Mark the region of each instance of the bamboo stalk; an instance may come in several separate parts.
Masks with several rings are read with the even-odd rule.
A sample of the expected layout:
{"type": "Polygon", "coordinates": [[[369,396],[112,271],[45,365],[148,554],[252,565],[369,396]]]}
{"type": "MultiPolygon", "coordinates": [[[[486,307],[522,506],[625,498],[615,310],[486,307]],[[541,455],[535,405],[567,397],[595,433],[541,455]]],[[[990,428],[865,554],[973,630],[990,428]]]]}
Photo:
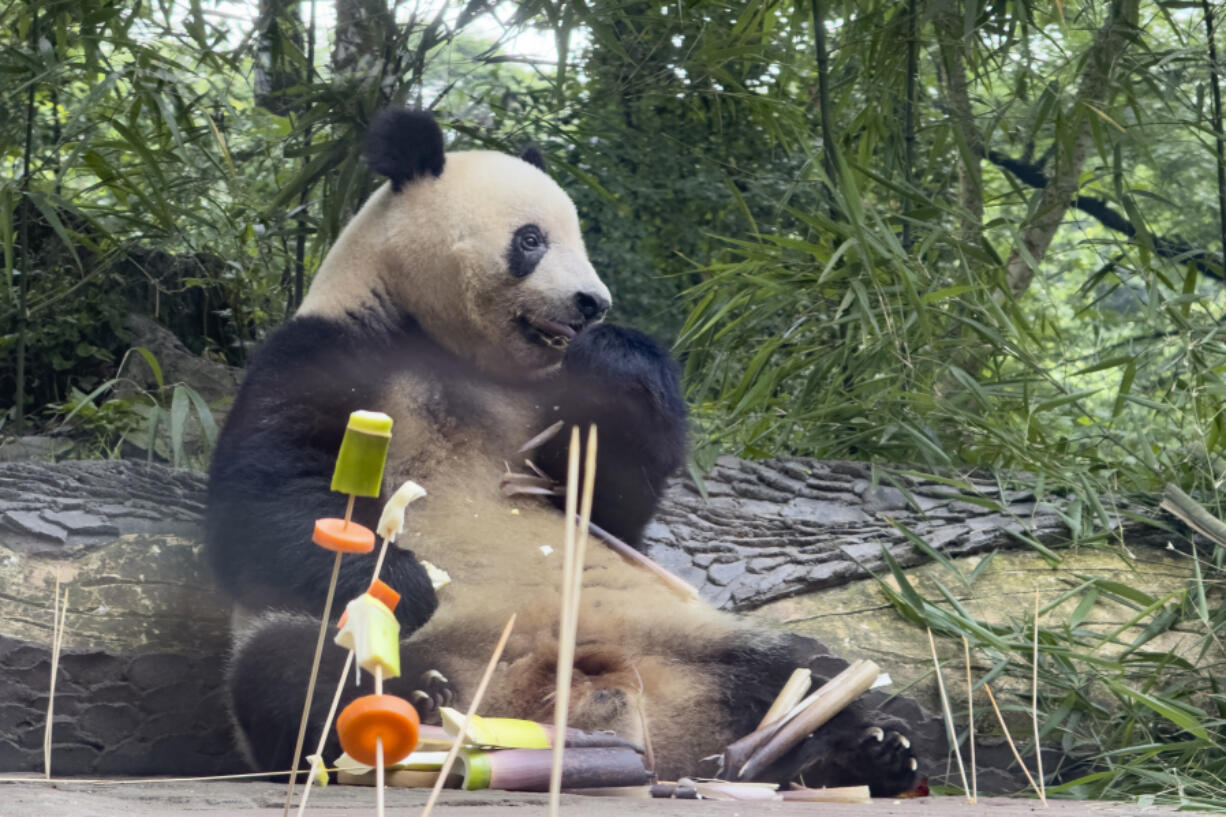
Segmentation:
{"type": "MultiPolygon", "coordinates": [[[[792,709],[787,715],[765,729],[765,737],[757,739],[758,748],[752,750],[734,776],[738,779],[751,779],[811,733],[844,709],[873,685],[880,674],[880,668],[872,661],[857,660],[792,709]]],[[[733,747],[731,745],[725,754],[726,759],[733,747]]],[[[730,764],[726,768],[726,772],[735,767],[730,764]]],[[[759,735],[756,731],[749,738],[759,735]]],[[[748,741],[751,746],[756,741],[748,741]]]]}
{"type": "Polygon", "coordinates": [[[755,730],[761,729],[773,723],[785,715],[803,699],[811,686],[812,680],[812,672],[807,668],[801,667],[795,669],[762,718],[755,730]]]}
{"type": "MultiPolygon", "coordinates": [[[[479,706],[514,626],[516,615],[511,614],[492,653],[484,673],[477,687],[461,728],[461,734],[467,733],[472,719],[479,706]]],[[[456,740],[449,751],[421,816],[428,817],[439,796],[462,745],[461,740],[456,740]]]]}
{"type": "Polygon", "coordinates": [[[945,688],[936,650],[934,637],[930,628],[926,628],[935,670],[942,707],[950,742],[953,747],[965,793],[969,803],[973,802],[970,787],[968,786],[965,768],[958,743],[956,731],[948,698],[945,688]]]}

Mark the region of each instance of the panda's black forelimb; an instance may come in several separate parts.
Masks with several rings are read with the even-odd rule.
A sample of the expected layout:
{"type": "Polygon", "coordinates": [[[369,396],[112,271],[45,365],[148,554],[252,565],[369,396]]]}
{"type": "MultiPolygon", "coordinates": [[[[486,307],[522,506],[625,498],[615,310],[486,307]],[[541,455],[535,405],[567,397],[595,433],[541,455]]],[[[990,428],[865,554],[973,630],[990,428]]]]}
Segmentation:
{"type": "MultiPolygon", "coordinates": [[[[687,415],[677,364],[665,349],[644,333],[630,328],[598,323],[579,333],[568,345],[555,398],[546,419],[550,422],[560,419],[568,426],[577,424],[586,435],[586,426],[594,423],[599,431],[593,522],[635,547],[641,546],[643,531],[656,509],[669,477],[684,465],[686,454],[687,415]]],[[[569,432],[547,441],[538,454],[537,464],[556,481],[565,482],[569,432]]]]}
{"type": "MultiPolygon", "coordinates": [[[[343,516],[347,498],[330,490],[331,476],[349,412],[373,405],[374,396],[362,372],[350,362],[362,358],[376,369],[381,365],[379,344],[319,319],[297,319],[267,339],[252,362],[249,375],[231,411],[211,462],[206,520],[206,550],[215,575],[222,587],[248,609],[272,607],[302,611],[318,616],[323,610],[335,556],[310,541],[315,518],[343,516]],[[354,348],[371,349],[361,358],[354,348]]],[[[410,633],[428,620],[438,603],[428,576],[412,552],[390,547],[380,577],[403,597],[395,613],[410,633]]],[[[344,556],[339,571],[333,613],[368,589],[376,554],[344,556]]],[[[352,519],[373,529],[377,525],[381,503],[375,498],[358,498],[352,519]]]]}

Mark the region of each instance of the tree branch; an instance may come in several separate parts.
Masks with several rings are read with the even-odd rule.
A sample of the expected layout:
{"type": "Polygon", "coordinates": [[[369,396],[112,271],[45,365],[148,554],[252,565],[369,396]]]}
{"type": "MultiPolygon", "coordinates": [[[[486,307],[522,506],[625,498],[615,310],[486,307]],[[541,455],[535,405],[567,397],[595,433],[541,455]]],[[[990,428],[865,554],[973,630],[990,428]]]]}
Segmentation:
{"type": "MultiPolygon", "coordinates": [[[[1221,256],[1202,249],[1198,249],[1181,239],[1153,235],[1152,240],[1155,255],[1179,263],[1192,263],[1199,273],[1207,277],[1226,282],[1221,256]]],[[[1104,227],[1132,238],[1138,233],[1137,227],[1104,200],[1093,196],[1077,194],[1072,199],[1072,206],[1097,220],[1104,227]]],[[[1052,183],[1039,164],[1026,162],[1006,155],[998,151],[988,150],[985,157],[989,162],[1009,172],[1019,181],[1035,189],[1047,190],[1052,183]]]]}
{"type": "Polygon", "coordinates": [[[1111,94],[1111,79],[1113,64],[1126,49],[1136,29],[1139,0],[1112,0],[1108,16],[1087,55],[1078,91],[1067,120],[1073,136],[1071,149],[1064,149],[1065,140],[1056,139],[1055,171],[1040,195],[1035,215],[1021,234],[1021,246],[1013,250],[1006,264],[1006,283],[1015,296],[1023,294],[1032,282],[1035,271],[1029,262],[1039,263],[1044,256],[1070,205],[1075,200],[1080,181],[1080,174],[1093,140],[1090,116],[1107,107],[1111,94]]]}

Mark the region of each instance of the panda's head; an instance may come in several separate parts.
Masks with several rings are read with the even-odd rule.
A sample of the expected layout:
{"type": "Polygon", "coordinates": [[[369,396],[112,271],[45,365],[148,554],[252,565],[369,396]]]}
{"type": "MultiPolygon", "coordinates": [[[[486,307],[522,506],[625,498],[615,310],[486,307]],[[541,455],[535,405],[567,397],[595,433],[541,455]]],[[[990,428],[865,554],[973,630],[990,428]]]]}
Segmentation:
{"type": "Polygon", "coordinates": [[[609,292],[587,259],[574,203],[544,171],[539,152],[517,157],[490,151],[444,153],[441,129],[427,113],[389,109],[373,121],[366,155],[372,170],[388,178],[345,229],[317,274],[300,313],[340,317],[362,313],[384,315],[390,320],[408,312],[440,345],[492,372],[530,375],[548,372],[559,364],[568,341],[586,326],[602,319],[612,302],[609,292]]]}

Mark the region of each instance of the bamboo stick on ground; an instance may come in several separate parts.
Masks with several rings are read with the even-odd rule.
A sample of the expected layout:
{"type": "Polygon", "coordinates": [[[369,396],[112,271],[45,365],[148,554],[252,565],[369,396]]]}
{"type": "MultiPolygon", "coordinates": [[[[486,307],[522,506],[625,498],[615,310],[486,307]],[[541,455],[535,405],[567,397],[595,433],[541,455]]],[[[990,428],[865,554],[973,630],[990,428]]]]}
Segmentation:
{"type": "Polygon", "coordinates": [[[1034,601],[1033,644],[1032,669],[1032,716],[1036,762],[1036,772],[1041,798],[1045,803],[1045,782],[1040,741],[1040,733],[1037,710],[1038,682],[1038,668],[1039,592],[1036,587],[1034,601]]]}
{"type": "Polygon", "coordinates": [[[985,689],[1005,736],[1014,756],[1023,772],[1045,807],[1047,807],[1045,793],[1038,785],[1023,761],[995,699],[989,684],[985,682],[985,689]]]}
{"type": "Polygon", "coordinates": [[[866,803],[871,802],[871,794],[868,786],[856,786],[820,788],[795,788],[781,791],[783,801],[838,803],[866,803]]]}
{"type": "Polygon", "coordinates": [[[948,697],[946,692],[935,646],[935,641],[931,629],[926,628],[935,670],[936,677],[949,739],[954,750],[965,794],[969,802],[973,802],[971,792],[967,780],[965,768],[960,751],[948,697]]]}
{"type": "Polygon", "coordinates": [[[969,643],[965,635],[963,635],[964,652],[967,680],[968,719],[969,737],[972,804],[977,801],[977,774],[975,736],[975,726],[973,708],[973,689],[969,651],[969,643]]]}
{"type": "Polygon", "coordinates": [[[57,573],[53,606],[53,618],[52,649],[47,710],[44,734],[44,779],[51,780],[51,763],[53,736],[53,720],[55,692],[61,648],[65,629],[68,600],[68,588],[64,589],[61,610],[60,591],[60,580],[57,573]]]}

